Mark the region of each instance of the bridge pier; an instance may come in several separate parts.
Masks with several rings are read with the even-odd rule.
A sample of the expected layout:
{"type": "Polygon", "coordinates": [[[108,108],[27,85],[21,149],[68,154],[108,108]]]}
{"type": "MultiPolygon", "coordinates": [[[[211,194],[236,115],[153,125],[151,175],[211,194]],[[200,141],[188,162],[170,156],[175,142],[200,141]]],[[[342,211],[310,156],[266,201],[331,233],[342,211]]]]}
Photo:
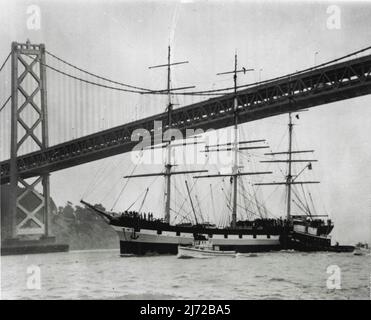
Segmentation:
{"type": "Polygon", "coordinates": [[[44,44],[33,45],[28,40],[26,44],[12,42],[11,61],[11,145],[9,206],[4,221],[6,225],[5,234],[2,238],[1,254],[20,254],[44,252],[67,251],[69,246],[56,244],[55,239],[50,232],[50,221],[49,217],[51,213],[49,172],[41,171],[37,176],[27,179],[21,178],[18,171],[22,164],[18,160],[18,156],[24,152],[31,143],[34,147],[32,151],[45,151],[48,147],[48,127],[45,52],[44,44]],[[24,114],[32,119],[30,123],[24,114]]]}

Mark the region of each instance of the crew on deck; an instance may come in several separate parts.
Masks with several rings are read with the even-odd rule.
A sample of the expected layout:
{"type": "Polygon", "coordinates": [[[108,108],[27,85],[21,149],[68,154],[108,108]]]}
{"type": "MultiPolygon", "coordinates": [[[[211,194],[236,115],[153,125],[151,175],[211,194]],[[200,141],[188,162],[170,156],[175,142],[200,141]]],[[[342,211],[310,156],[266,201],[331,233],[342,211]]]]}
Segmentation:
{"type": "Polygon", "coordinates": [[[139,219],[149,221],[154,221],[153,214],[152,212],[144,213],[140,213],[136,211],[127,211],[127,210],[121,213],[121,217],[126,217],[139,219]]]}

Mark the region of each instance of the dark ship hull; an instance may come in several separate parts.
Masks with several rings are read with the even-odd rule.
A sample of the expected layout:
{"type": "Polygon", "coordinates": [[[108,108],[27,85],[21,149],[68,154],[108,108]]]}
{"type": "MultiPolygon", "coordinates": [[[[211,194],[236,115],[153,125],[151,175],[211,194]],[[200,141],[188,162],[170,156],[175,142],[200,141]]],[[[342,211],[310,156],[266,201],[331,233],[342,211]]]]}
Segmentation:
{"type": "Polygon", "coordinates": [[[333,224],[327,224],[313,225],[314,222],[303,221],[295,222],[278,219],[257,219],[253,221],[238,221],[236,228],[227,227],[223,228],[218,228],[211,225],[200,225],[184,224],[172,225],[161,220],[146,220],[137,215],[130,215],[112,216],[88,203],[81,201],[88,207],[105,218],[117,233],[119,237],[121,255],[171,254],[177,254],[179,245],[184,246],[191,246],[195,240],[208,240],[212,245],[214,250],[227,251],[235,251],[240,253],[259,252],[277,251],[285,249],[294,249],[304,251],[331,251],[331,242],[328,236],[333,228],[333,224]]]}
{"type": "Polygon", "coordinates": [[[261,220],[250,222],[251,226],[243,225],[234,229],[229,227],[225,228],[206,227],[201,225],[172,225],[158,221],[149,221],[136,218],[121,217],[113,220],[110,223],[119,236],[120,242],[120,252],[122,255],[169,254],[177,254],[179,245],[186,246],[191,246],[195,240],[208,240],[212,245],[215,250],[226,251],[235,251],[240,253],[278,251],[284,249],[293,249],[305,251],[326,251],[331,245],[330,239],[327,235],[331,232],[333,226],[321,226],[317,228],[315,232],[321,236],[308,233],[302,233],[299,237],[293,226],[283,224],[281,220],[261,220]]]}
{"type": "Polygon", "coordinates": [[[119,236],[120,240],[120,253],[140,255],[149,254],[177,254],[178,246],[191,246],[195,240],[209,240],[216,250],[226,251],[233,250],[239,252],[263,252],[281,249],[280,240],[280,235],[283,229],[278,227],[266,229],[262,228],[252,229],[206,228],[199,226],[172,226],[161,222],[137,223],[133,221],[126,221],[126,223],[110,223],[119,236]]]}

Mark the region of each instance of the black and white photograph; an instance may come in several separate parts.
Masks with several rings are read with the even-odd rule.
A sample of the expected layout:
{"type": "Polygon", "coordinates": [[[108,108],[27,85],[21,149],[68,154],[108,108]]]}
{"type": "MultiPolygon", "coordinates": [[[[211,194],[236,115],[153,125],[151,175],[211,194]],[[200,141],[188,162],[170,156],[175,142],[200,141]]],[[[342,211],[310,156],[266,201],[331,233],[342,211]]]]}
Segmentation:
{"type": "Polygon", "coordinates": [[[232,317],[238,312],[228,300],[371,300],[371,1],[249,0],[0,0],[0,191],[1,219],[0,300],[137,300],[134,312],[137,317],[196,318],[203,315],[232,317]],[[182,304],[175,307],[170,303],[176,300],[182,304]]]}

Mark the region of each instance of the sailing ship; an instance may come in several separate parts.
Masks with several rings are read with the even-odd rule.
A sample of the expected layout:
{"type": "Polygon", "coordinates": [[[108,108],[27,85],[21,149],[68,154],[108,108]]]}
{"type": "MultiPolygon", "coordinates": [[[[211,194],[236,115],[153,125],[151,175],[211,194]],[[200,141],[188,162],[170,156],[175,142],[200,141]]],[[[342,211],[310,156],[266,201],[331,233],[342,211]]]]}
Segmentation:
{"type": "MultiPolygon", "coordinates": [[[[235,54],[234,70],[220,74],[233,74],[234,84],[234,104],[233,108],[234,122],[234,136],[233,142],[205,146],[204,152],[218,152],[229,151],[233,153],[234,158],[231,172],[226,174],[203,174],[208,170],[175,171],[171,156],[172,141],[166,142],[167,156],[164,171],[159,173],[129,175],[125,177],[129,179],[159,175],[165,177],[166,187],[165,215],[160,219],[155,219],[151,213],[146,215],[139,212],[131,212],[117,213],[107,212],[81,199],[83,204],[104,218],[113,228],[119,236],[121,255],[129,254],[142,255],[150,253],[167,254],[177,254],[179,246],[191,246],[197,241],[207,241],[212,251],[235,251],[239,253],[268,251],[286,249],[293,249],[309,251],[328,250],[332,247],[329,235],[333,228],[333,224],[330,219],[324,220],[308,211],[303,215],[291,215],[291,202],[292,186],[317,183],[317,181],[298,181],[297,179],[304,170],[311,170],[313,160],[296,160],[292,157],[296,154],[313,152],[309,150],[292,150],[292,136],[293,126],[291,112],[289,116],[289,137],[288,150],[283,152],[267,153],[266,156],[287,155],[287,159],[281,160],[269,160],[265,162],[284,162],[288,164],[288,172],[284,182],[257,183],[254,185],[282,185],[286,187],[287,197],[286,219],[278,218],[273,219],[261,218],[246,220],[237,220],[239,181],[242,177],[260,175],[271,174],[273,171],[263,171],[243,172],[238,162],[238,153],[243,150],[262,149],[267,146],[252,145],[266,140],[238,141],[238,126],[237,73],[253,70],[244,68],[237,70],[237,54],[235,54]],[[186,185],[194,216],[194,222],[175,224],[171,222],[171,185],[173,175],[190,174],[195,174],[194,179],[229,178],[232,186],[232,200],[229,208],[231,212],[231,220],[227,225],[219,227],[209,222],[198,222],[187,181],[186,185]],[[300,173],[294,176],[292,172],[292,166],[293,162],[305,162],[306,166],[300,173]]],[[[157,67],[167,67],[168,75],[167,89],[168,101],[167,109],[168,121],[167,125],[170,129],[172,124],[171,116],[173,107],[170,80],[170,66],[187,62],[170,63],[170,46],[168,52],[168,63],[157,67]]]]}

